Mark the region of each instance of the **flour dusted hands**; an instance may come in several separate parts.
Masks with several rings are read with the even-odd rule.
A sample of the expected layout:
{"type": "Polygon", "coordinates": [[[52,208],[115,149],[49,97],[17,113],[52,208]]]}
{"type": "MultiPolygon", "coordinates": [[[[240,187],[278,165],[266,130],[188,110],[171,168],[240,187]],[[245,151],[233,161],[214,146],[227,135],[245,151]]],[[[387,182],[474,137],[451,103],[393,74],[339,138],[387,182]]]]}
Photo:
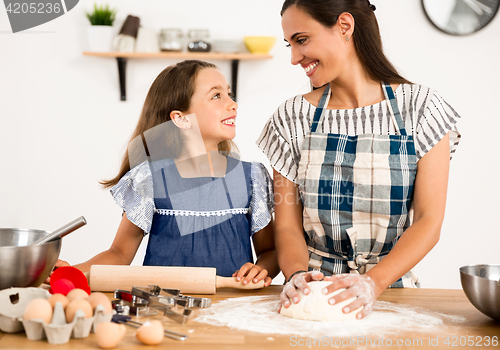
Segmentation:
{"type": "Polygon", "coordinates": [[[367,316],[372,310],[376,300],[376,287],[374,282],[369,276],[356,274],[341,274],[325,277],[324,280],[333,282],[326,288],[326,295],[344,287],[346,290],[332,297],[328,302],[332,305],[351,298],[356,298],[353,302],[343,308],[343,313],[348,313],[353,310],[363,307],[363,309],[357,314],[357,318],[360,319],[367,316]]]}
{"type": "Polygon", "coordinates": [[[246,286],[253,278],[253,283],[256,283],[264,279],[264,286],[266,287],[270,285],[272,281],[272,278],[268,276],[268,271],[258,265],[253,265],[255,264],[249,262],[245,264],[231,276],[236,278],[240,282],[244,276],[243,282],[246,286]]]}
{"type": "Polygon", "coordinates": [[[313,281],[318,281],[323,279],[324,274],[316,270],[311,272],[304,272],[296,275],[291,278],[286,284],[283,290],[280,295],[281,304],[287,308],[291,305],[291,299],[296,304],[300,301],[300,297],[298,293],[297,294],[297,289],[300,289],[305,295],[309,294],[310,290],[308,287],[307,283],[313,281]]]}

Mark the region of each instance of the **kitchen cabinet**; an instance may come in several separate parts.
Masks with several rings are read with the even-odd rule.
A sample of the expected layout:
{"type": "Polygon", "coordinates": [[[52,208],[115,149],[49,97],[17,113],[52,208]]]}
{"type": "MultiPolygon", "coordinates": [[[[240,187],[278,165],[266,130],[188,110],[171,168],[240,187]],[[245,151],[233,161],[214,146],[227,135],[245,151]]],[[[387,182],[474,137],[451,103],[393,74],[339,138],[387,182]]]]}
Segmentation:
{"type": "Polygon", "coordinates": [[[169,52],[147,53],[135,52],[131,53],[115,52],[83,52],[83,55],[107,58],[114,58],[117,60],[119,76],[120,92],[120,97],[122,101],[126,101],[126,64],[128,59],[138,58],[157,59],[175,59],[179,60],[190,59],[197,59],[209,61],[216,60],[231,60],[231,89],[236,99],[239,62],[242,60],[261,60],[273,58],[268,54],[236,53],[216,53],[210,52],[206,53],[184,52],[169,52]]]}
{"type": "MultiPolygon", "coordinates": [[[[418,349],[450,348],[455,340],[455,346],[464,347],[457,344],[469,341],[482,344],[482,348],[491,349],[500,347],[497,342],[495,346],[491,341],[495,338],[500,342],[500,324],[476,310],[466,297],[462,290],[436,289],[390,289],[383,292],[379,300],[402,306],[406,305],[439,314],[449,315],[464,319],[457,323],[444,317],[442,326],[424,331],[416,332],[401,325],[397,332],[389,335],[379,334],[377,338],[384,337],[394,339],[423,339],[418,349]],[[439,347],[429,343],[439,337],[439,347]],[[486,337],[490,338],[490,345],[486,346],[486,337]],[[449,337],[449,345],[445,345],[446,337],[449,337]]],[[[164,326],[170,330],[188,335],[189,339],[182,341],[165,338],[159,347],[163,348],[188,350],[193,349],[237,349],[242,350],[249,349],[291,349],[291,335],[266,334],[234,329],[224,326],[217,326],[196,322],[196,316],[201,311],[195,310],[190,319],[185,325],[181,325],[163,316],[153,316],[163,321],[164,326]]],[[[72,339],[66,344],[54,346],[45,341],[31,341],[27,339],[24,333],[8,334],[0,332],[0,349],[52,349],[56,348],[60,350],[73,349],[98,349],[93,332],[85,339],[72,339]]],[[[202,295],[212,298],[212,305],[228,298],[262,295],[273,295],[278,296],[284,286],[275,285],[257,291],[245,290],[238,290],[226,288],[218,289],[216,295],[202,295]]],[[[146,349],[147,347],[135,339],[135,329],[127,326],[127,332],[124,339],[119,343],[118,349],[146,349]]],[[[348,345],[342,349],[354,349],[357,347],[348,345]]],[[[109,298],[112,299],[112,294],[108,293],[109,298]]]]}

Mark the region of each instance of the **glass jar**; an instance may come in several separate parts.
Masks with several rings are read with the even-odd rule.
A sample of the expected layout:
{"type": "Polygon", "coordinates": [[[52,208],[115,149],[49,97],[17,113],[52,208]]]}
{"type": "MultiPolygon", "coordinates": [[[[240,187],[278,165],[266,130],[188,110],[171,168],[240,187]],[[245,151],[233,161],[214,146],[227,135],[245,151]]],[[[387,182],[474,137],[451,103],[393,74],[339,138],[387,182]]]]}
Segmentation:
{"type": "Polygon", "coordinates": [[[161,51],[182,51],[183,46],[182,39],[183,34],[181,30],[176,28],[169,28],[167,29],[162,29],[160,32],[160,39],[159,41],[161,51]]]}
{"type": "Polygon", "coordinates": [[[188,34],[189,36],[188,51],[193,52],[209,52],[211,49],[211,45],[208,40],[209,36],[209,31],[206,29],[191,29],[188,34]]]}

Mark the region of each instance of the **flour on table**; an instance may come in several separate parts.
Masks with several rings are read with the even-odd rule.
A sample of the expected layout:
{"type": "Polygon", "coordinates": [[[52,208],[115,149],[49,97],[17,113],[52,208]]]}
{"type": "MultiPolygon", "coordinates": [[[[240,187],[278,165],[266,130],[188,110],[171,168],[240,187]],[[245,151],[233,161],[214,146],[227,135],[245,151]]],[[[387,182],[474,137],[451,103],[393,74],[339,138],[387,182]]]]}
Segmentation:
{"type": "Polygon", "coordinates": [[[320,322],[295,319],[283,316],[278,311],[280,303],[279,296],[249,296],[251,297],[231,298],[213,305],[209,308],[200,311],[200,315],[194,320],[198,322],[219,326],[226,326],[234,329],[251,331],[266,334],[274,334],[293,335],[313,338],[325,336],[335,337],[352,336],[360,336],[369,334],[388,335],[398,333],[402,327],[409,331],[434,332],[441,327],[446,328],[443,324],[444,319],[454,322],[462,322],[466,320],[457,316],[434,313],[420,308],[380,301],[376,302],[373,311],[366,317],[359,320],[320,322]]]}
{"type": "Polygon", "coordinates": [[[322,290],[329,285],[331,285],[331,281],[313,281],[308,283],[310,291],[308,295],[304,295],[301,290],[298,290],[300,300],[298,304],[292,303],[288,308],[282,307],[280,313],[285,316],[298,319],[317,321],[342,321],[355,320],[358,312],[361,311],[362,307],[346,314],[342,312],[343,307],[351,303],[355,298],[348,299],[330,306],[328,300],[335,295],[345,290],[346,289],[340,289],[332,293],[326,295],[322,293],[322,290]]]}

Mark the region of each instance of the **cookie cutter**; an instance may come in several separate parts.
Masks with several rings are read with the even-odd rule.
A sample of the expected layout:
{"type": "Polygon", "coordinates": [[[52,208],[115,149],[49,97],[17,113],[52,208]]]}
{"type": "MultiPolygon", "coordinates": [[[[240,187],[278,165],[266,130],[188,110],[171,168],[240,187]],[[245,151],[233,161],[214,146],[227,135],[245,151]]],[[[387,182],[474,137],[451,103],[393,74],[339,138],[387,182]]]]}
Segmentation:
{"type": "Polygon", "coordinates": [[[142,298],[133,294],[129,291],[121,290],[119,289],[115,289],[114,294],[114,298],[115,298],[129,302],[139,305],[146,305],[148,304],[148,300],[144,298],[142,298]]]}
{"type": "Polygon", "coordinates": [[[208,308],[211,304],[211,299],[209,298],[187,296],[180,293],[180,290],[176,289],[169,289],[161,288],[156,285],[150,285],[147,287],[133,286],[131,294],[142,299],[147,300],[149,305],[156,303],[173,307],[178,306],[185,308],[208,308]]]}
{"type": "Polygon", "coordinates": [[[123,300],[118,299],[112,301],[112,307],[116,312],[117,314],[126,315],[134,315],[138,317],[144,316],[148,316],[157,315],[158,311],[157,309],[123,300]]]}
{"type": "Polygon", "coordinates": [[[137,297],[148,301],[148,307],[155,308],[164,312],[164,316],[168,317],[179,323],[184,324],[189,318],[192,312],[192,308],[208,308],[211,304],[211,299],[209,298],[194,297],[182,295],[178,289],[171,289],[161,288],[156,285],[150,285],[147,287],[134,286],[132,289],[131,294],[137,297]],[[182,308],[181,313],[174,310],[175,306],[182,308]]]}
{"type": "Polygon", "coordinates": [[[147,287],[137,286],[133,286],[131,294],[137,297],[139,297],[145,300],[149,300],[152,297],[164,296],[167,297],[176,297],[180,295],[180,289],[174,289],[162,288],[157,285],[150,285],[147,287]]]}
{"type": "Polygon", "coordinates": [[[207,308],[211,306],[211,299],[209,298],[196,297],[186,296],[181,294],[176,298],[175,299],[175,304],[181,307],[188,308],[207,308]]]}
{"type": "Polygon", "coordinates": [[[171,308],[167,307],[163,309],[164,313],[164,316],[166,316],[175,321],[181,324],[185,324],[189,318],[192,312],[192,309],[183,309],[180,313],[178,312],[173,311],[171,308]]]}
{"type": "Polygon", "coordinates": [[[112,301],[112,306],[115,311],[119,314],[126,315],[146,316],[156,315],[158,313],[157,309],[148,307],[148,300],[135,295],[128,291],[117,289],[114,292],[114,298],[118,299],[112,301]]]}

